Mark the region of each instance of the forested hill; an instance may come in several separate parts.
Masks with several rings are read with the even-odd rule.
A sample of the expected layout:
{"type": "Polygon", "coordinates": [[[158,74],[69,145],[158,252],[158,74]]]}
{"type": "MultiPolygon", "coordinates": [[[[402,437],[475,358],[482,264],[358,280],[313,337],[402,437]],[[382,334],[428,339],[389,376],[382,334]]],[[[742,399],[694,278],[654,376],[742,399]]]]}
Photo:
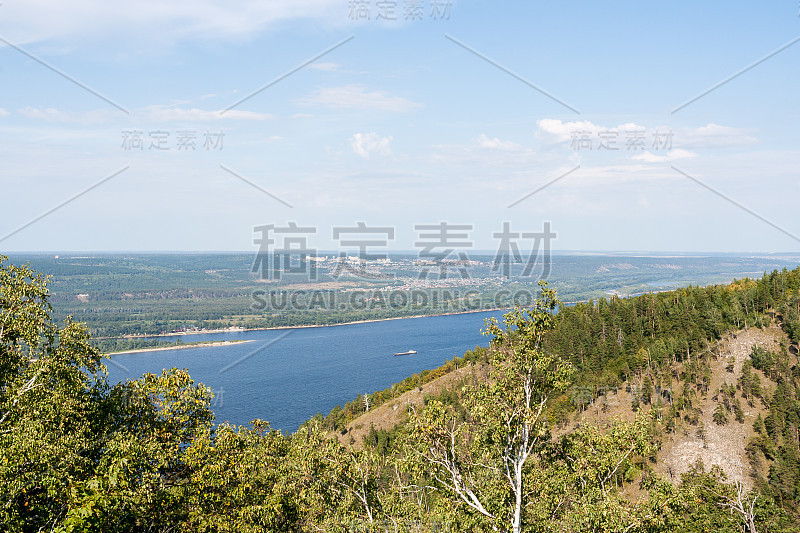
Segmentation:
{"type": "Polygon", "coordinates": [[[102,358],[81,325],[52,323],[43,279],[32,271],[0,263],[0,531],[639,531],[797,531],[800,494],[800,367],[798,363],[800,270],[768,273],[762,279],[560,307],[553,291],[545,286],[533,307],[509,312],[503,322],[486,325],[493,345],[448,363],[450,367],[412,377],[390,390],[375,393],[304,425],[295,435],[285,435],[256,420],[250,427],[214,426],[209,391],[176,369],[109,388],[102,377],[102,358]],[[747,447],[747,480],[729,479],[710,465],[692,464],[671,480],[658,463],[659,449],[674,437],[691,433],[704,442],[712,432],[748,426],[752,438],[747,447]],[[370,430],[362,443],[331,438],[331,430],[347,432],[347,422],[400,399],[404,390],[419,389],[456,366],[465,376],[401,408],[408,410],[396,427],[370,430]],[[725,351],[730,333],[741,330],[775,332],[775,341],[729,363],[725,351]],[[574,422],[614,397],[621,398],[629,416],[584,418],[576,428],[574,422]],[[464,370],[474,366],[488,371],[488,379],[464,370]],[[732,380],[720,382],[720,370],[730,367],[732,380]]]}
{"type": "MultiPolygon", "coordinates": [[[[639,380],[652,393],[672,370],[675,364],[696,360],[698,354],[713,353],[714,346],[724,332],[737,330],[743,327],[764,327],[773,322],[780,324],[795,348],[800,342],[800,270],[784,270],[765,275],[761,280],[743,279],[730,284],[687,288],[629,298],[614,297],[562,307],[556,315],[554,325],[544,339],[547,349],[570,361],[578,370],[571,388],[572,394],[564,394],[557,400],[561,410],[570,411],[570,405],[590,402],[606,390],[617,390],[624,382],[639,380]]],[[[390,397],[422,385],[466,363],[487,362],[491,356],[487,351],[477,348],[441,367],[413,376],[387,390],[374,393],[367,400],[373,406],[377,406],[390,397]]],[[[333,412],[337,421],[328,424],[340,428],[364,411],[364,400],[360,398],[333,412]]]]}
{"type": "MultiPolygon", "coordinates": [[[[646,461],[626,474],[630,481],[648,471],[658,472],[678,483],[683,472],[689,483],[701,484],[709,491],[718,478],[698,474],[694,460],[724,467],[715,473],[761,494],[761,503],[781,501],[784,510],[770,515],[768,531],[781,529],[775,524],[782,523],[792,532],[799,525],[794,511],[800,502],[800,467],[797,433],[800,420],[800,369],[797,356],[800,338],[798,270],[771,273],[760,280],[741,280],[725,286],[695,287],[625,299],[619,298],[583,303],[561,309],[545,342],[548,349],[571,361],[577,370],[570,387],[550,404],[550,421],[559,434],[567,433],[589,420],[607,427],[620,418],[631,420],[646,413],[654,420],[649,429],[655,448],[646,461]]],[[[403,414],[410,404],[416,410],[435,400],[464,410],[463,386],[485,380],[487,363],[492,359],[488,351],[478,348],[438,368],[412,376],[387,390],[356,399],[318,419],[327,430],[335,432],[341,442],[391,453],[407,419],[403,414]]],[[[709,517],[699,521],[695,525],[684,530],[704,531],[700,524],[717,523],[709,517]]],[[[721,501],[704,497],[706,513],[721,501]]]]}

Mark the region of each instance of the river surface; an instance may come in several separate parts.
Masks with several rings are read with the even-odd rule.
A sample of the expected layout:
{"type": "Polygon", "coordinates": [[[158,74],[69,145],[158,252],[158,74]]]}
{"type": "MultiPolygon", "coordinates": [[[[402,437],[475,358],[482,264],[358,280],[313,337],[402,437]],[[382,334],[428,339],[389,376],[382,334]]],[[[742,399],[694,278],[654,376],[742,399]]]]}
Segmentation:
{"type": "Polygon", "coordinates": [[[217,397],[211,402],[217,423],[228,422],[244,426],[256,418],[269,421],[273,428],[293,433],[302,422],[320,412],[326,415],[335,405],[341,405],[361,394],[382,390],[421,370],[434,368],[476,346],[488,346],[490,338],[480,334],[486,317],[501,317],[500,311],[431,317],[411,318],[327,327],[185,335],[180,338],[185,342],[215,341],[240,339],[253,341],[229,346],[193,348],[115,355],[107,363],[110,383],[139,378],[144,373],[160,373],[163,368],[186,368],[196,383],[203,383],[212,389],[217,397]],[[415,355],[395,356],[392,353],[416,350],[415,355]]]}

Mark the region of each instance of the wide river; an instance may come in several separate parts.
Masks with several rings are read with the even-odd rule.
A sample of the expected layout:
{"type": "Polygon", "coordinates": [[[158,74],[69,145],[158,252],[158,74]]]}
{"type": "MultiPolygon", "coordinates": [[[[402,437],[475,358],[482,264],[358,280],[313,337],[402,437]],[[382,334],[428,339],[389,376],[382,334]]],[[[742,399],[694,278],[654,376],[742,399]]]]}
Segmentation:
{"type": "Polygon", "coordinates": [[[184,342],[212,341],[242,339],[250,342],[226,346],[194,348],[114,355],[107,364],[111,383],[137,378],[146,373],[160,373],[163,368],[186,368],[196,383],[204,383],[217,395],[212,404],[217,423],[226,422],[243,425],[257,418],[269,421],[273,428],[293,433],[302,422],[320,412],[326,415],[335,405],[341,405],[361,394],[384,389],[421,370],[434,368],[476,346],[488,346],[490,338],[480,334],[486,317],[500,317],[502,313],[495,311],[432,317],[412,318],[326,327],[188,335],[181,337],[184,342]],[[416,350],[415,355],[395,356],[392,353],[416,350]]]}

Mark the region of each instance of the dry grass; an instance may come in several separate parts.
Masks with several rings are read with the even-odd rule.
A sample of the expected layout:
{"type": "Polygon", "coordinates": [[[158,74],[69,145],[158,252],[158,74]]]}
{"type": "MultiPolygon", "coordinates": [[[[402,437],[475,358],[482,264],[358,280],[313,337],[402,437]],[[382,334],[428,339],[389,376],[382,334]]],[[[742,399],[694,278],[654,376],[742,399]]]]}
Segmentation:
{"type": "Polygon", "coordinates": [[[372,425],[377,430],[390,430],[405,420],[410,406],[418,407],[422,406],[425,395],[438,395],[445,390],[451,390],[466,378],[470,381],[487,379],[489,366],[485,364],[474,365],[470,364],[446,374],[422,386],[406,392],[401,395],[362,415],[347,425],[347,434],[336,434],[342,444],[348,444],[352,440],[354,447],[360,447],[363,439],[369,432],[372,425]]]}

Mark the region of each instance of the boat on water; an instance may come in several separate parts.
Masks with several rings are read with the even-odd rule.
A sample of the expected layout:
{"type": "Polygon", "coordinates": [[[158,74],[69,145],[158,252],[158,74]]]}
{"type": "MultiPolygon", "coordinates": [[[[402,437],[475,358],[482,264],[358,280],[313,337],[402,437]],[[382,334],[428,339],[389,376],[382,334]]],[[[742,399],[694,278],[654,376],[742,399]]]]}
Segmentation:
{"type": "Polygon", "coordinates": [[[394,353],[393,356],[395,356],[412,355],[417,353],[417,351],[415,350],[407,350],[409,351],[394,353]]]}

